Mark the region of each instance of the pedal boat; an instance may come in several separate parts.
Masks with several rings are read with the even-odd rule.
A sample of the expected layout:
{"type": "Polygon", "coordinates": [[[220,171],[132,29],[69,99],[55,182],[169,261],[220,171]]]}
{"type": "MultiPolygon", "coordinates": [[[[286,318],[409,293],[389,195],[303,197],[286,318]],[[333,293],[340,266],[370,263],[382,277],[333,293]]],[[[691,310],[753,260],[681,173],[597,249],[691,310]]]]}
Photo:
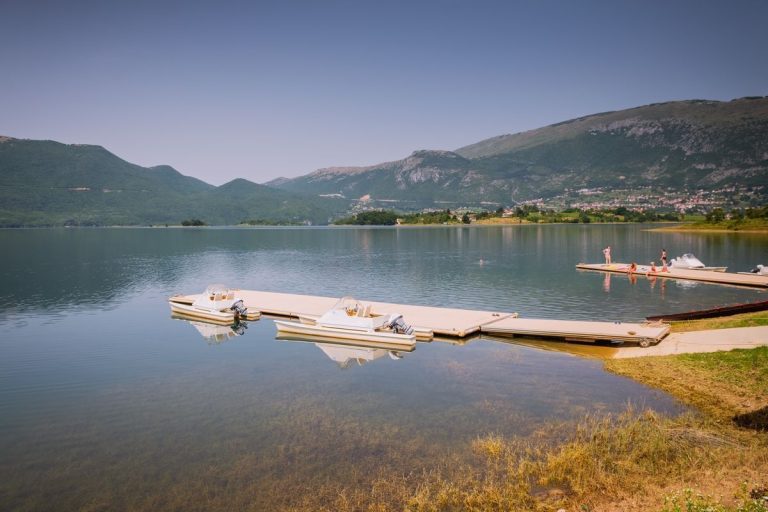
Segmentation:
{"type": "MultiPolygon", "coordinates": [[[[413,329],[413,333],[418,341],[431,341],[434,337],[434,333],[432,330],[415,326],[411,326],[413,329]]],[[[309,325],[316,325],[318,320],[321,317],[317,315],[303,314],[299,314],[298,318],[301,323],[309,325]]]]}
{"type": "Polygon", "coordinates": [[[715,267],[707,266],[692,254],[690,253],[686,253],[679,257],[672,259],[669,264],[669,268],[677,269],[694,270],[721,272],[725,272],[728,267],[715,267]]]}
{"type": "Polygon", "coordinates": [[[768,275],[768,266],[765,266],[761,264],[758,264],[758,265],[749,271],[747,272],[738,272],[738,274],[751,275],[757,275],[764,276],[768,275]]]}
{"type": "Polygon", "coordinates": [[[278,333],[294,334],[325,337],[335,339],[345,339],[387,343],[411,346],[415,345],[416,339],[413,328],[405,324],[400,314],[381,315],[371,314],[371,305],[364,305],[350,297],[344,297],[326,313],[316,319],[314,323],[303,321],[294,321],[274,320],[278,333]]]}
{"type": "Polygon", "coordinates": [[[172,313],[189,318],[220,324],[232,324],[239,320],[254,320],[260,317],[259,312],[249,313],[242,300],[237,295],[237,290],[231,289],[219,284],[212,284],[207,287],[204,293],[197,295],[191,302],[188,297],[176,296],[169,298],[169,303],[172,313]]]}

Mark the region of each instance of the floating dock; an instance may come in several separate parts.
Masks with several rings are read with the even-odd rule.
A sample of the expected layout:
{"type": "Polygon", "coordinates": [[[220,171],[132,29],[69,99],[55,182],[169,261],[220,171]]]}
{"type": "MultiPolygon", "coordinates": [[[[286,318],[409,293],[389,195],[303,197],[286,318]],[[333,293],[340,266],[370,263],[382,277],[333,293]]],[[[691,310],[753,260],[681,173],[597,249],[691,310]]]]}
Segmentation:
{"type": "Polygon", "coordinates": [[[633,342],[645,347],[659,341],[669,333],[670,328],[669,324],[655,323],[635,323],[613,322],[574,321],[515,318],[505,318],[482,327],[482,332],[499,336],[532,336],[561,338],[567,341],[592,342],[600,341],[619,342],[633,342]]]}
{"type": "MultiPolygon", "coordinates": [[[[397,304],[368,301],[360,301],[371,305],[371,312],[378,315],[397,313],[402,314],[407,323],[422,331],[431,331],[435,334],[456,337],[464,337],[480,332],[481,326],[500,319],[517,315],[510,313],[456,309],[397,304]]],[[[239,290],[238,295],[243,301],[246,308],[270,315],[297,318],[301,316],[321,316],[338,302],[339,298],[246,290],[239,290]]],[[[193,302],[196,295],[174,297],[170,300],[180,302],[193,302]]]]}
{"type": "MultiPolygon", "coordinates": [[[[639,277],[658,277],[668,279],[679,279],[693,281],[699,281],[720,284],[749,287],[768,288],[768,276],[763,275],[723,272],[718,272],[702,270],[678,269],[671,267],[668,272],[660,272],[661,267],[657,267],[658,271],[654,272],[646,272],[647,266],[639,266],[639,270],[632,274],[639,277]]],[[[578,263],[575,268],[583,270],[629,274],[630,263],[599,264],[592,264],[578,263]]]]}
{"type": "MultiPolygon", "coordinates": [[[[500,336],[531,336],[563,339],[571,341],[592,342],[599,341],[632,342],[644,345],[658,342],[668,334],[669,326],[664,324],[575,321],[518,318],[516,313],[508,312],[470,310],[364,301],[372,306],[372,313],[379,314],[401,313],[406,321],[418,331],[430,331],[439,336],[462,338],[479,333],[489,333],[500,336]]],[[[239,290],[238,294],[248,309],[269,315],[295,318],[322,315],[336,304],[338,298],[246,290],[239,290]]],[[[189,303],[195,300],[195,295],[172,296],[171,301],[189,303]]]]}

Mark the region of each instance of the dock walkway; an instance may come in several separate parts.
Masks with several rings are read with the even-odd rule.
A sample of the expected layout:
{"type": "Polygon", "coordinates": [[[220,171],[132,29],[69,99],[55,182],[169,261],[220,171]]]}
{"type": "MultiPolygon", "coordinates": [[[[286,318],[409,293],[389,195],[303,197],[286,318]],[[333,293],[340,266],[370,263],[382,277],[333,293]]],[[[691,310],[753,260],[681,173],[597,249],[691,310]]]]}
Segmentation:
{"type": "Polygon", "coordinates": [[[670,328],[669,324],[655,323],[646,323],[642,324],[634,323],[555,320],[515,318],[505,318],[482,327],[482,332],[495,335],[534,336],[557,337],[570,341],[591,342],[600,341],[633,342],[644,347],[659,341],[669,333],[670,328]]]}
{"type": "MultiPolygon", "coordinates": [[[[633,274],[640,277],[644,276],[707,282],[718,284],[764,288],[768,288],[768,276],[753,274],[746,274],[726,272],[718,272],[701,270],[679,269],[671,267],[668,272],[645,272],[646,266],[639,266],[644,269],[633,274]]],[[[626,263],[598,264],[592,264],[579,263],[575,267],[582,270],[620,273],[627,274],[630,264],[626,263]]],[[[661,267],[656,267],[660,270],[661,267]]]]}
{"type": "MultiPolygon", "coordinates": [[[[516,315],[512,313],[469,310],[366,301],[360,301],[371,305],[373,313],[384,315],[394,313],[402,314],[408,323],[421,330],[434,332],[436,334],[457,337],[465,337],[480,331],[481,326],[500,319],[516,315]]],[[[249,310],[256,310],[268,315],[298,318],[300,316],[320,316],[329,310],[338,302],[339,298],[248,290],[239,290],[239,296],[249,310]]],[[[174,298],[186,301],[194,301],[195,295],[174,298]]]]}
{"type": "MultiPolygon", "coordinates": [[[[372,312],[376,314],[401,313],[408,324],[421,331],[431,331],[436,335],[462,338],[482,332],[505,336],[534,336],[583,341],[613,340],[635,342],[642,345],[658,342],[668,334],[669,326],[664,324],[599,322],[517,318],[516,313],[509,312],[472,310],[363,301],[372,306],[372,312]]],[[[320,316],[338,302],[339,298],[246,290],[240,290],[239,294],[248,310],[255,310],[268,315],[298,318],[300,316],[320,316]]],[[[171,301],[191,303],[196,295],[172,296],[171,301]]]]}

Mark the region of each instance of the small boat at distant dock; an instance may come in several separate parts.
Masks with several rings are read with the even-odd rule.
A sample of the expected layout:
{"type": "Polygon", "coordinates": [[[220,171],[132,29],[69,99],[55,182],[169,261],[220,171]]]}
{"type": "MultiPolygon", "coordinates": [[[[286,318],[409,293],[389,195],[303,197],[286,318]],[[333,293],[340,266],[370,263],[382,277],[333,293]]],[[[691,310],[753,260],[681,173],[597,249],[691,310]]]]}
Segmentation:
{"type": "Polygon", "coordinates": [[[768,267],[765,266],[761,264],[758,264],[757,266],[748,272],[738,272],[739,274],[754,275],[764,275],[762,276],[768,275],[768,267]]]}
{"type": "Polygon", "coordinates": [[[743,273],[702,271],[701,269],[684,269],[677,267],[668,267],[666,272],[663,267],[640,265],[633,266],[626,263],[596,264],[580,263],[576,265],[576,269],[604,272],[644,275],[651,278],[677,279],[691,281],[699,281],[729,285],[768,288],[768,276],[754,273],[743,273]]]}
{"type": "Polygon", "coordinates": [[[669,266],[670,268],[691,270],[698,270],[720,272],[725,272],[728,267],[711,266],[707,266],[691,253],[686,253],[679,257],[674,258],[670,261],[669,266]]]}

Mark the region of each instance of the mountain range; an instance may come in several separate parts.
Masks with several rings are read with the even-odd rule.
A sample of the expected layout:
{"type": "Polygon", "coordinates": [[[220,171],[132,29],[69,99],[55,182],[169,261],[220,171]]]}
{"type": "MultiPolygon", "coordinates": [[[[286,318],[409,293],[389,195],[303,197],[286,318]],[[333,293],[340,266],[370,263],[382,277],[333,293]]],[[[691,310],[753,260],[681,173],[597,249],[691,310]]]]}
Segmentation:
{"type": "Polygon", "coordinates": [[[200,219],[209,224],[234,224],[246,221],[323,224],[347,211],[352,204],[387,205],[404,210],[451,204],[458,205],[492,204],[513,205],[521,201],[558,196],[576,190],[655,190],[657,194],[691,194],[701,190],[724,190],[737,201],[747,195],[768,201],[768,97],[749,97],[726,102],[703,100],[669,102],[587,116],[525,132],[498,136],[450,151],[420,149],[404,159],[365,167],[337,167],[321,169],[297,178],[280,178],[262,185],[240,178],[218,187],[182,174],[170,166],[143,167],[127,162],[99,146],[0,137],[0,226],[119,225],[177,224],[186,219],[200,219]]]}
{"type": "Polygon", "coordinates": [[[251,220],[278,223],[325,223],[347,208],[348,201],[338,199],[316,198],[272,188],[243,179],[237,179],[217,187],[181,173],[169,166],[143,167],[125,161],[100,146],[61,143],[0,137],[0,226],[128,225],[178,224],[187,219],[200,219],[209,224],[229,225],[251,220]]]}
{"type": "Polygon", "coordinates": [[[491,202],[508,205],[521,201],[558,195],[568,190],[588,189],[627,190],[651,187],[661,191],[691,192],[736,186],[761,190],[768,184],[768,97],[749,97],[726,102],[695,100],[660,103],[619,111],[596,114],[521,133],[502,135],[450,151],[417,150],[405,159],[366,167],[342,167],[322,169],[294,179],[281,178],[266,184],[290,191],[340,195],[352,199],[386,200],[425,205],[436,202],[474,203],[491,202]]]}

